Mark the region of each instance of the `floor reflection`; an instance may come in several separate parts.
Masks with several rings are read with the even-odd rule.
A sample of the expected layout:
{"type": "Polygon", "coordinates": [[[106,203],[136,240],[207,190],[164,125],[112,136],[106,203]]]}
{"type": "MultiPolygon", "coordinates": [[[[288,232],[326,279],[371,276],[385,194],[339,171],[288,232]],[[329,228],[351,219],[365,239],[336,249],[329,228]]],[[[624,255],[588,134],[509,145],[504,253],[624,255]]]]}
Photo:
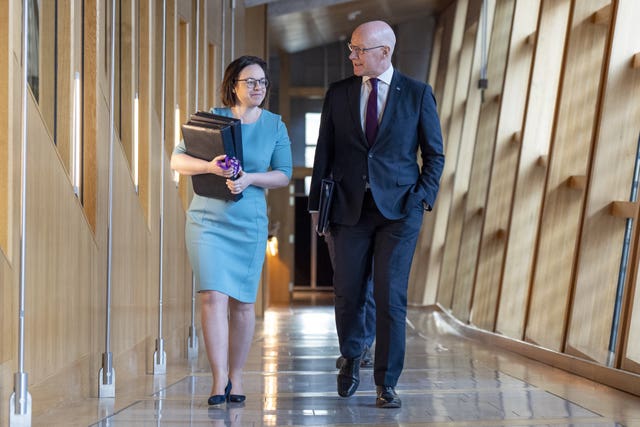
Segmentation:
{"type": "Polygon", "coordinates": [[[443,332],[431,310],[410,310],[411,325],[418,325],[416,329],[408,328],[405,368],[397,388],[403,402],[401,409],[379,409],[375,407],[375,388],[372,369],[361,369],[361,385],[353,397],[344,399],[337,396],[335,360],[338,350],[332,307],[301,306],[270,310],[258,324],[245,375],[246,402],[209,407],[206,401],[212,384],[203,355],[184,377],[170,384],[163,385],[117,412],[101,419],[92,425],[99,426],[326,426],[335,425],[386,426],[599,426],[640,426],[640,399],[627,395],[626,406],[638,402],[638,411],[627,411],[625,420],[617,416],[614,404],[621,394],[596,384],[585,387],[585,380],[575,381],[573,376],[497,349],[487,347],[456,335],[443,332]],[[551,387],[524,381],[529,378],[545,378],[551,387]],[[573,400],[556,392],[558,383],[571,392],[573,400]],[[605,391],[600,400],[593,395],[605,391]],[[500,370],[496,361],[500,357],[500,370]]]}

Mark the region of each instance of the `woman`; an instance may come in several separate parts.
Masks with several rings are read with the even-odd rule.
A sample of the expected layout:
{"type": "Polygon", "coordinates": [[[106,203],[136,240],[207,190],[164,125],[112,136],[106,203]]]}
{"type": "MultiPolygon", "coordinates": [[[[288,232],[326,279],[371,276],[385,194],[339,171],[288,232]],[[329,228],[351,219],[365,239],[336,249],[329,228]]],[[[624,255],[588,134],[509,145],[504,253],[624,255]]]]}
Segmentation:
{"type": "Polygon", "coordinates": [[[184,175],[211,173],[227,178],[227,186],[233,194],[243,194],[236,203],[194,195],[187,214],[186,241],[191,264],[198,280],[201,309],[201,319],[205,345],[214,380],[208,404],[217,405],[226,401],[242,403],[245,399],[242,374],[254,333],[255,323],[254,305],[265,255],[268,223],[264,190],[286,186],[292,174],[292,161],[289,136],[280,116],[263,109],[269,86],[265,60],[251,56],[242,56],[231,63],[226,69],[221,89],[222,102],[225,108],[213,108],[212,113],[241,119],[243,159],[239,175],[232,181],[233,168],[221,168],[219,163],[225,156],[219,156],[208,162],[186,155],[184,143],[178,144],[171,158],[171,168],[184,175]]]}

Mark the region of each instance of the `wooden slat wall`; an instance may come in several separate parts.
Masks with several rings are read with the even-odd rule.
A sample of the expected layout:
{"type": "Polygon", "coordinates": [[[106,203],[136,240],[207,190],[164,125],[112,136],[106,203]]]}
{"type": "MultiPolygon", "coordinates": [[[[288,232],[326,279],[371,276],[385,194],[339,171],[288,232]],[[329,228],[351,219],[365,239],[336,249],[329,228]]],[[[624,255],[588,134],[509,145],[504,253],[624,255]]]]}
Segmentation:
{"type": "Polygon", "coordinates": [[[427,76],[428,82],[432,87],[435,93],[436,83],[438,79],[438,73],[442,49],[443,41],[443,35],[444,29],[440,24],[434,32],[434,39],[432,51],[432,55],[430,64],[429,75],[427,76]]]}
{"type": "MultiPolygon", "coordinates": [[[[631,273],[636,273],[628,275],[626,290],[626,300],[631,302],[626,307],[625,311],[628,316],[628,321],[621,322],[621,330],[620,339],[618,339],[621,357],[621,365],[622,369],[634,372],[640,375],[640,340],[636,339],[630,339],[627,337],[636,337],[640,336],[640,293],[638,290],[638,282],[640,271],[639,265],[640,261],[639,241],[640,237],[640,229],[635,226],[635,236],[634,240],[635,254],[630,260],[630,269],[631,273]]],[[[635,221],[637,225],[637,218],[635,221]]]]}
{"type": "Polygon", "coordinates": [[[459,319],[468,320],[478,255],[478,251],[484,219],[484,208],[486,200],[499,113],[499,96],[502,91],[505,73],[509,39],[515,4],[514,0],[500,0],[496,2],[490,36],[487,75],[489,84],[484,94],[485,99],[480,110],[470,177],[469,188],[467,193],[460,247],[460,254],[454,283],[441,282],[440,286],[456,288],[450,292],[456,296],[451,305],[452,310],[459,319]]]}
{"type": "Polygon", "coordinates": [[[602,362],[607,361],[609,336],[626,219],[612,216],[610,210],[612,201],[628,201],[630,192],[638,141],[640,117],[640,75],[631,65],[633,57],[640,49],[637,27],[640,17],[640,4],[630,0],[620,0],[614,9],[613,32],[603,93],[587,190],[586,205],[578,255],[574,294],[567,336],[566,351],[602,362]]]}
{"type": "Polygon", "coordinates": [[[497,131],[490,184],[485,213],[485,220],[480,248],[475,290],[472,305],[471,322],[484,329],[493,330],[495,321],[499,295],[499,283],[501,278],[507,234],[510,210],[518,161],[519,146],[512,141],[514,134],[521,132],[533,51],[532,45],[526,39],[536,30],[537,20],[540,4],[539,0],[526,2],[516,2],[514,13],[503,93],[500,99],[501,111],[497,131]]]}
{"type": "MultiPolygon", "coordinates": [[[[427,286],[429,275],[429,265],[437,265],[437,261],[436,257],[431,256],[431,244],[433,240],[433,233],[435,222],[435,215],[424,215],[422,219],[422,230],[430,230],[427,232],[420,233],[414,254],[414,262],[409,273],[409,281],[408,298],[409,304],[415,304],[422,305],[435,303],[435,294],[437,290],[436,284],[432,283],[432,286],[427,286]]],[[[434,36],[433,49],[428,79],[436,98],[436,102],[440,103],[439,93],[438,89],[443,86],[440,71],[446,68],[439,65],[442,58],[442,54],[445,50],[445,36],[442,22],[436,28],[434,36]]],[[[447,11],[452,11],[451,6],[447,11]]],[[[444,20],[444,15],[440,16],[444,20]]]]}
{"type": "Polygon", "coordinates": [[[451,32],[449,45],[443,45],[442,51],[446,53],[440,63],[446,67],[446,72],[440,73],[444,78],[444,83],[441,89],[436,86],[436,94],[442,89],[442,93],[439,103],[439,109],[446,159],[441,181],[441,187],[433,211],[429,214],[434,216],[433,228],[426,230],[431,236],[431,242],[427,245],[430,249],[431,253],[428,263],[428,273],[425,288],[425,297],[435,294],[439,278],[447,224],[449,212],[457,152],[457,142],[452,143],[448,140],[448,136],[453,110],[453,99],[459,59],[461,50],[468,6],[468,0],[460,0],[454,4],[455,8],[447,16],[448,20],[445,28],[449,27],[451,32]]]}
{"type": "MultiPolygon", "coordinates": [[[[460,75],[470,65],[464,51],[439,66],[433,80],[446,86],[441,104],[452,108],[442,113],[447,146],[459,148],[445,160],[456,165],[455,170],[446,170],[442,183],[444,205],[436,218],[434,236],[424,261],[428,295],[430,281],[438,280],[437,303],[461,320],[488,331],[537,344],[558,356],[563,353],[628,371],[640,372],[640,297],[636,287],[640,272],[640,238],[638,202],[628,202],[640,135],[640,41],[636,27],[640,19],[640,4],[631,0],[566,0],[514,1],[496,1],[489,53],[489,86],[476,123],[469,107],[475,100],[471,85],[463,98],[459,85],[465,83],[460,75]],[[615,353],[608,351],[625,228],[628,218],[633,220],[633,231],[615,353]],[[467,151],[466,138],[472,139],[473,156],[467,151]],[[448,228],[441,243],[438,227],[448,228]],[[456,115],[459,108],[465,108],[463,122],[456,115]],[[454,89],[450,87],[454,75],[458,77],[454,89]]],[[[454,18],[444,14],[439,24],[453,25],[454,18]]],[[[635,391],[630,381],[618,386],[635,391]]],[[[469,3],[455,2],[457,8],[469,3]]]]}
{"type": "MultiPolygon", "coordinates": [[[[437,288],[434,286],[427,288],[428,266],[426,262],[417,262],[412,264],[409,280],[408,299],[411,303],[419,302],[422,304],[431,304],[435,303],[435,293],[437,288]]],[[[438,75],[443,48],[443,35],[444,31],[442,23],[435,28],[430,66],[427,78],[429,83],[432,87],[437,104],[439,101],[437,89],[438,75]]],[[[423,216],[422,229],[431,231],[419,236],[414,254],[414,259],[422,260],[426,260],[430,259],[431,249],[430,245],[435,225],[435,216],[428,214],[423,216]]]]}
{"type": "MultiPolygon", "coordinates": [[[[105,350],[105,333],[107,274],[109,141],[109,87],[105,19],[106,3],[99,1],[85,1],[84,6],[85,51],[64,52],[65,69],[71,69],[80,56],[84,67],[83,128],[84,132],[85,204],[74,195],[68,173],[68,159],[52,139],[50,81],[38,103],[30,96],[28,102],[29,143],[26,291],[26,364],[34,416],[67,400],[96,397],[102,354],[105,350]]],[[[162,39],[158,37],[162,11],[159,1],[141,0],[140,104],[141,109],[140,192],[136,193],[131,176],[130,146],[122,144],[116,134],[114,154],[111,344],[117,378],[116,394],[120,393],[131,378],[152,373],[152,357],[158,332],[159,279],[160,165],[162,133],[160,127],[160,60],[162,39]]],[[[0,400],[8,402],[17,365],[17,294],[19,278],[20,136],[20,43],[21,25],[0,26],[0,45],[5,44],[6,60],[0,60],[0,77],[6,76],[7,91],[0,83],[0,105],[8,114],[0,120],[0,129],[4,131],[0,152],[8,153],[0,184],[10,187],[6,194],[7,207],[0,206],[8,226],[0,226],[8,240],[0,253],[0,400]]],[[[185,211],[170,172],[169,162],[173,139],[173,108],[180,88],[175,80],[176,72],[170,68],[167,78],[167,99],[165,169],[163,296],[163,336],[168,364],[186,358],[186,341],[191,314],[191,272],[186,253],[184,233],[185,211]]],[[[176,32],[179,16],[190,26],[194,2],[179,2],[169,1],[168,64],[183,62],[177,59],[176,32]]],[[[222,2],[209,2],[216,12],[202,10],[206,23],[201,29],[211,45],[221,44],[222,34],[215,21],[222,2]]],[[[130,111],[133,103],[133,71],[129,70],[120,81],[132,88],[122,91],[123,111],[130,111]]],[[[0,22],[21,22],[19,2],[11,1],[11,7],[0,12],[0,22]]],[[[182,51],[188,63],[180,71],[185,76],[195,65],[194,55],[182,51]]],[[[61,126],[68,126],[69,116],[61,113],[57,116],[61,126]]],[[[0,426],[8,423],[7,411],[0,411],[0,426]]],[[[70,11],[63,22],[78,26],[70,11]]],[[[236,52],[244,52],[242,37],[237,39],[236,52]]],[[[244,8],[235,9],[241,23],[244,8]]],[[[193,45],[190,40],[182,40],[189,50],[193,45]]],[[[69,36],[58,41],[71,44],[69,36]]],[[[63,6],[81,4],[78,0],[63,6]]],[[[261,46],[250,46],[254,53],[261,46]]]]}
{"type": "MultiPolygon", "coordinates": [[[[562,66],[565,49],[565,40],[571,5],[571,0],[543,0],[539,24],[532,41],[536,43],[533,68],[524,125],[522,134],[515,135],[513,143],[521,146],[520,158],[507,247],[496,331],[514,338],[522,339],[529,295],[529,288],[533,267],[539,217],[545,189],[546,168],[540,165],[540,159],[548,157],[554,119],[562,66]]],[[[555,156],[551,156],[550,168],[557,167],[557,162],[555,156]]],[[[549,280],[549,286],[555,287],[555,281],[549,280]]],[[[566,138],[568,142],[573,142],[573,138],[566,138]]]]}
{"type": "MultiPolygon", "coordinates": [[[[11,102],[15,102],[15,98],[10,97],[11,88],[20,87],[16,84],[17,76],[9,74],[10,67],[16,67],[19,59],[9,54],[10,38],[9,26],[10,18],[9,9],[2,7],[0,11],[0,52],[4,52],[0,57],[0,302],[2,309],[0,313],[0,383],[5,384],[11,379],[9,366],[14,354],[15,319],[17,315],[17,297],[14,291],[15,287],[6,285],[13,282],[15,276],[10,264],[15,263],[16,244],[14,239],[10,238],[10,226],[13,222],[12,217],[16,214],[15,203],[9,204],[12,199],[16,180],[20,181],[18,172],[15,168],[9,168],[19,157],[19,152],[9,150],[9,142],[20,138],[20,128],[15,115],[9,115],[11,102]]],[[[0,398],[4,398],[4,394],[0,390],[0,398]]]]}
{"type": "Polygon", "coordinates": [[[90,324],[91,312],[90,295],[96,278],[91,259],[98,255],[89,225],[86,221],[69,181],[35,103],[30,103],[29,108],[28,152],[27,211],[26,246],[27,250],[25,284],[27,288],[25,306],[25,330],[39,332],[25,334],[25,346],[31,350],[25,353],[25,366],[29,366],[29,381],[36,384],[55,374],[56,370],[70,361],[84,358],[90,351],[90,324]]]}
{"type": "MultiPolygon", "coordinates": [[[[10,85],[9,74],[9,32],[5,29],[9,29],[9,20],[8,8],[0,8],[0,28],[4,29],[0,31],[0,52],[4,52],[0,57],[0,172],[0,256],[9,254],[8,240],[9,226],[9,192],[10,188],[9,183],[10,178],[9,161],[9,92],[10,85]]],[[[0,354],[0,361],[3,359],[0,354]]],[[[1,334],[5,330],[0,330],[1,334]]]]}
{"type": "MultiPolygon", "coordinates": [[[[478,29],[478,15],[470,17],[473,9],[469,8],[467,22],[471,21],[471,25],[467,27],[464,35],[458,70],[453,110],[451,118],[447,144],[450,148],[450,153],[455,156],[446,160],[455,163],[455,173],[451,176],[452,184],[450,199],[450,206],[443,252],[442,268],[440,275],[440,283],[454,283],[460,237],[460,223],[459,218],[464,209],[470,164],[468,157],[469,151],[473,149],[473,141],[461,139],[463,129],[478,118],[471,117],[478,112],[480,101],[479,91],[475,90],[469,91],[470,85],[477,83],[471,81],[472,71],[472,65],[476,66],[475,71],[480,70],[477,60],[474,65],[475,52],[478,29]]],[[[479,74],[473,73],[474,77],[479,74]]]]}
{"type": "MultiPolygon", "coordinates": [[[[414,262],[412,265],[409,278],[408,299],[412,304],[419,300],[424,304],[431,304],[435,302],[435,287],[430,288],[431,293],[427,293],[426,285],[428,268],[426,262],[414,262]]],[[[430,258],[430,237],[433,233],[433,229],[435,224],[435,216],[427,214],[423,216],[422,226],[424,230],[430,230],[430,233],[421,233],[418,239],[413,259],[426,260],[430,258]]],[[[435,95],[435,88],[438,74],[440,55],[442,48],[442,40],[443,30],[442,26],[438,26],[435,31],[433,45],[428,81],[435,95]]]]}
{"type": "MultiPolygon", "coordinates": [[[[548,177],[544,210],[542,215],[535,274],[532,286],[529,322],[526,331],[526,340],[560,351],[564,341],[564,335],[572,278],[572,268],[579,231],[584,198],[584,189],[572,183],[572,177],[586,177],[592,142],[599,89],[605,48],[608,35],[608,25],[593,24],[590,18],[597,10],[608,4],[607,0],[574,2],[568,40],[555,134],[548,177]]],[[[528,281],[529,276],[520,278],[528,281]]]]}

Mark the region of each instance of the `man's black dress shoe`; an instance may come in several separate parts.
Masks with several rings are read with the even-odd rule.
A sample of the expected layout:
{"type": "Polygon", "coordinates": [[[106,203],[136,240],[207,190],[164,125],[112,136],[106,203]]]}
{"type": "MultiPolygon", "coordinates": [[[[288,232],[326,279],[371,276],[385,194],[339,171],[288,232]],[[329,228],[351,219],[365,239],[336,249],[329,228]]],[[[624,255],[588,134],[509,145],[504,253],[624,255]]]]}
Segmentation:
{"type": "Polygon", "coordinates": [[[359,374],[360,358],[354,358],[352,359],[345,359],[339,371],[337,378],[337,388],[338,394],[342,397],[348,397],[353,395],[357,389],[359,384],[359,374]]]}
{"type": "Polygon", "coordinates": [[[377,395],[376,402],[376,406],[380,408],[401,408],[401,401],[396,392],[393,386],[376,386],[377,395]]]}

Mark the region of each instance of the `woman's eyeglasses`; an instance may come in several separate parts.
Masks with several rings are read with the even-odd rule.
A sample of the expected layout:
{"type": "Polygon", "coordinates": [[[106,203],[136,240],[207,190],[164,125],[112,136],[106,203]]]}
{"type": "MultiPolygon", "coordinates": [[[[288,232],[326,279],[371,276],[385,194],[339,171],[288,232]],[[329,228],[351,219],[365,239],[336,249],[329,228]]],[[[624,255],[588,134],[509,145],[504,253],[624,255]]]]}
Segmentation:
{"type": "Polygon", "coordinates": [[[267,88],[269,85],[269,80],[265,78],[259,79],[247,78],[249,79],[239,79],[235,81],[240,82],[244,82],[249,89],[254,89],[259,83],[261,87],[267,88]]]}

